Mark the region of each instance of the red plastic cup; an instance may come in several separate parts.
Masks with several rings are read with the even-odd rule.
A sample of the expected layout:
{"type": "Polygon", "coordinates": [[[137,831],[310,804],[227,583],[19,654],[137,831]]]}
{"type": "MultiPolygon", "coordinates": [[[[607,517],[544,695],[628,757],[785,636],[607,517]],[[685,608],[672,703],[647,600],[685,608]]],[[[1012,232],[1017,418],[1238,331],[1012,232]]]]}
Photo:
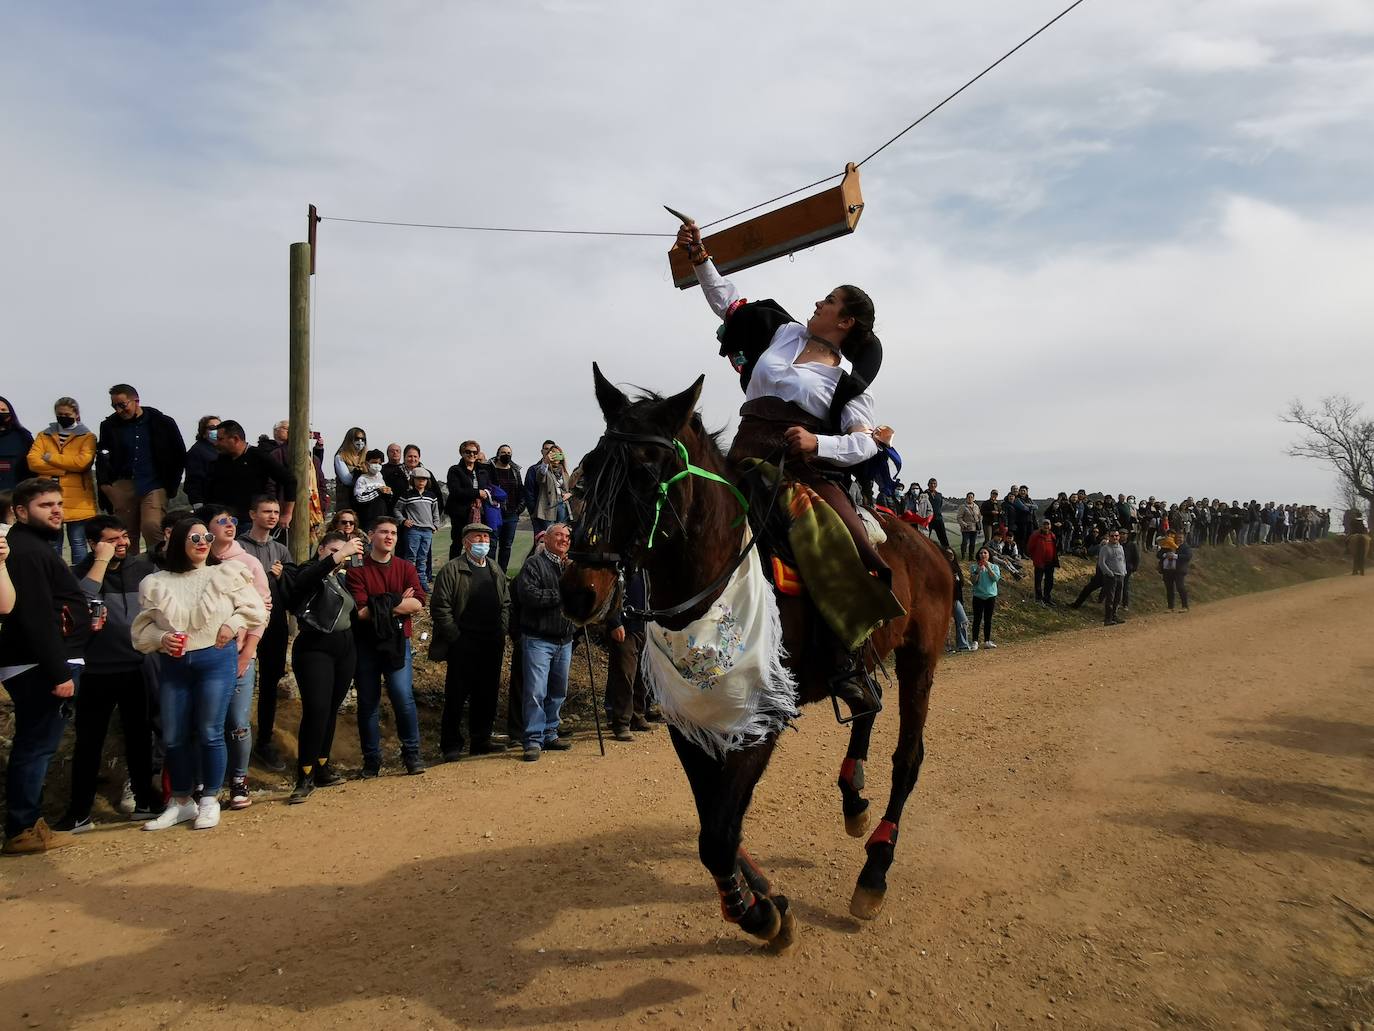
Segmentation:
{"type": "Polygon", "coordinates": [[[178,632],[174,632],[170,635],[172,639],[170,654],[174,657],[182,657],[185,651],[188,638],[187,634],[178,632]]]}

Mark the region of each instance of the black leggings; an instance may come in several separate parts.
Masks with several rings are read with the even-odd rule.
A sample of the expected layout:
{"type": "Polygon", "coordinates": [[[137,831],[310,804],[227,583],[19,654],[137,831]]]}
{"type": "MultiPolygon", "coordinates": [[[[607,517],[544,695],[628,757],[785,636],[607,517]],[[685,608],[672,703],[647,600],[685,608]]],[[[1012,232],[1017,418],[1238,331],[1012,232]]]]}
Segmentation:
{"type": "Polygon", "coordinates": [[[277,710],[278,686],[285,673],[289,629],[284,609],[274,609],[272,617],[258,647],[258,698],[257,705],[258,727],[256,739],[260,745],[265,746],[271,744],[277,710]]]}
{"type": "Polygon", "coordinates": [[[971,640],[977,643],[980,622],[983,628],[983,638],[985,642],[991,640],[991,630],[992,618],[996,602],[996,597],[979,597],[975,595],[972,600],[973,610],[971,624],[972,635],[971,640]]]}
{"type": "Polygon", "coordinates": [[[328,635],[304,628],[298,635],[293,648],[293,667],[301,699],[302,712],[298,736],[298,766],[303,770],[329,758],[335,731],[337,714],[353,680],[356,662],[353,635],[348,628],[328,635]]]}

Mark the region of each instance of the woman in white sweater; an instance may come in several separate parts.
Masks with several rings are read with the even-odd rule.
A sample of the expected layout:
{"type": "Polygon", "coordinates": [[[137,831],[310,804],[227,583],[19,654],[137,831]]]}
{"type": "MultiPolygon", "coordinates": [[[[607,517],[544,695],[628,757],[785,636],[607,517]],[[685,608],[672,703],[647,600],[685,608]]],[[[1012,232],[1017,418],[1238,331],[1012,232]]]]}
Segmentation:
{"type": "Polygon", "coordinates": [[[140,610],[131,627],[133,646],[143,653],[157,653],[163,733],[173,797],[162,815],[144,825],[146,830],[162,830],[193,819],[195,829],[210,829],[220,821],[217,788],[223,780],[228,759],[223,727],[236,680],[238,636],[267,622],[267,609],[248,569],[238,562],[220,564],[210,556],[211,534],[200,519],[186,518],[175,525],[167,542],[165,570],[144,578],[140,586],[140,610]],[[203,784],[210,788],[197,804],[192,797],[197,775],[196,747],[200,749],[199,769],[203,784]]]}

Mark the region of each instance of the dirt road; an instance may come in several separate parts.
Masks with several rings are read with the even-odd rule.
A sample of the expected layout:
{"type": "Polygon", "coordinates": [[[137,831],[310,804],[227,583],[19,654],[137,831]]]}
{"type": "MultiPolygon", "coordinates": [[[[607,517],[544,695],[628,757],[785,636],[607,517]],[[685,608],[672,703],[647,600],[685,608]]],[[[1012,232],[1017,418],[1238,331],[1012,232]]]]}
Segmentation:
{"type": "MultiPolygon", "coordinates": [[[[883,916],[863,926],[846,914],[862,843],[844,837],[835,780],[844,733],[817,708],[785,739],[746,825],[747,843],[797,905],[803,936],[788,957],[767,956],[720,920],[713,887],[697,862],[691,800],[662,729],[596,757],[594,741],[527,767],[510,754],[317,793],[304,807],[259,804],[208,833],[105,829],[60,854],[0,864],[0,1013],[10,1027],[542,1027],[647,1025],[681,1027],[1344,1027],[1374,1017],[1374,922],[1351,907],[1374,913],[1374,581],[1335,579],[1021,645],[950,660],[937,678],[925,773],[907,816],[883,916]]],[[[880,721],[868,792],[882,808],[893,724],[880,721]]]]}

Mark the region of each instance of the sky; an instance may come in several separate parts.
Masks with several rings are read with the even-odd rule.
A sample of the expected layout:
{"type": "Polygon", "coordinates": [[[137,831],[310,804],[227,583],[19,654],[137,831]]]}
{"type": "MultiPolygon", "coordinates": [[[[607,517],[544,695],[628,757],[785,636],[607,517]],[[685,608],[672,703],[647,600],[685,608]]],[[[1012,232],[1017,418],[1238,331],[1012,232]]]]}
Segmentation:
{"type": "MultiPolygon", "coordinates": [[[[473,233],[343,223],[335,218],[672,233],[665,202],[707,222],[857,161],[1059,11],[1069,0],[737,3],[729,7],[562,0],[440,3],[11,4],[0,17],[0,283],[0,389],[31,429],[46,424],[57,396],[75,395],[92,426],[107,413],[107,387],[126,380],[190,432],[203,413],[238,419],[255,435],[287,414],[288,246],[305,237],[307,204],[322,213],[314,290],[312,423],[333,450],[349,425],[362,425],[373,444],[416,442],[441,476],[464,438],[511,445],[524,463],[549,436],[580,457],[601,433],[590,363],[619,383],[676,393],[704,371],[703,414],[709,426],[731,426],[742,398],[699,290],[673,289],[663,239],[473,233]]],[[[1277,419],[1290,400],[1363,392],[1374,378],[1374,198],[1374,6],[1364,0],[1090,0],[863,168],[864,214],[855,234],[734,275],[744,296],[776,299],[801,318],[837,283],[856,282],[873,297],[887,360],[873,392],[906,460],[905,480],[937,476],[948,496],[1026,482],[1037,497],[1067,490],[1335,502],[1331,470],[1284,454],[1294,430],[1277,419]]]]}

